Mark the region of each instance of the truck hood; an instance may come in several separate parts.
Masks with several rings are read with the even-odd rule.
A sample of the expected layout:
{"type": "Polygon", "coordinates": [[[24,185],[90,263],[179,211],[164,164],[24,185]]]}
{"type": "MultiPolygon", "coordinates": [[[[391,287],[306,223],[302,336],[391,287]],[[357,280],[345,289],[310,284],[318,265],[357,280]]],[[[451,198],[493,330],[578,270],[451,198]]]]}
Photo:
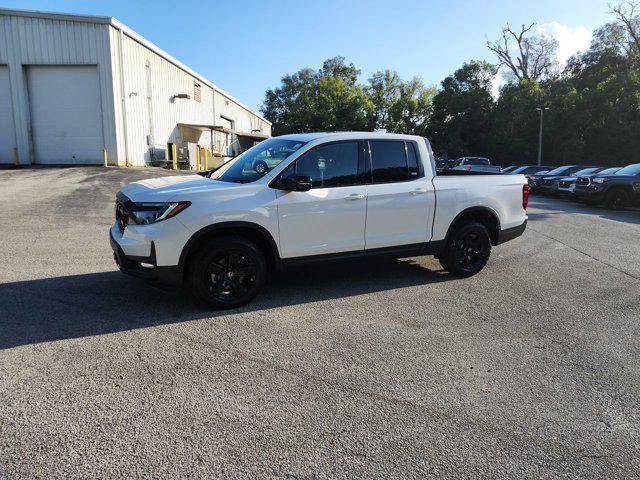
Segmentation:
{"type": "Polygon", "coordinates": [[[193,174],[191,175],[171,176],[142,180],[131,183],[122,188],[121,193],[125,195],[134,202],[154,202],[169,201],[179,196],[185,199],[192,194],[204,191],[208,191],[231,187],[242,188],[244,184],[231,183],[214,180],[198,175],[193,174]]]}

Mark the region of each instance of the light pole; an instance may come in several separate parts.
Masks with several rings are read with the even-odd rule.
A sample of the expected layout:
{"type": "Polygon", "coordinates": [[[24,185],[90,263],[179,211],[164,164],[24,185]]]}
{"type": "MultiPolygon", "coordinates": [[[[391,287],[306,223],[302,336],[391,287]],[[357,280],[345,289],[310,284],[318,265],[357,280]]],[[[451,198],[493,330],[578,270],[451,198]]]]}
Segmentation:
{"type": "Polygon", "coordinates": [[[550,109],[547,107],[540,107],[535,109],[540,112],[540,122],[539,131],[538,154],[538,166],[542,166],[542,143],[543,121],[543,112],[550,109]]]}

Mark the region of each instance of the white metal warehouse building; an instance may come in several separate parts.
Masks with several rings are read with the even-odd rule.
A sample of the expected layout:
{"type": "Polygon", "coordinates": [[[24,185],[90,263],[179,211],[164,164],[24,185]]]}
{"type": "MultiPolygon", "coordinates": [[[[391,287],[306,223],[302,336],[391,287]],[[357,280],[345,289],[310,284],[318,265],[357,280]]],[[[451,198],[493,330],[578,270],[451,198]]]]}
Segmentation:
{"type": "Polygon", "coordinates": [[[271,123],[180,62],[113,18],[81,15],[0,9],[0,163],[21,165],[42,164],[103,164],[105,157],[109,165],[144,166],[171,159],[175,144],[178,158],[182,160],[191,153],[192,165],[195,147],[222,160],[271,135],[271,123]]]}

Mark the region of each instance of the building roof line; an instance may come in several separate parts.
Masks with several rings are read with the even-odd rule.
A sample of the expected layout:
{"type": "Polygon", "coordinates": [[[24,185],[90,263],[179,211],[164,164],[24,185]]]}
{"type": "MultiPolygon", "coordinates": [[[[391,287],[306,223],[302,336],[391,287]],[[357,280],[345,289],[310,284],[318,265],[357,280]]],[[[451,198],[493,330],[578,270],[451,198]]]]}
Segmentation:
{"type": "Polygon", "coordinates": [[[99,16],[83,14],[74,14],[50,12],[32,10],[10,9],[0,8],[0,15],[36,18],[41,18],[79,22],[103,24],[109,25],[121,31],[134,40],[197,79],[231,101],[270,125],[273,123],[265,118],[210,81],[205,77],[187,66],[165,51],[136,32],[115,18],[106,16],[99,16]]]}

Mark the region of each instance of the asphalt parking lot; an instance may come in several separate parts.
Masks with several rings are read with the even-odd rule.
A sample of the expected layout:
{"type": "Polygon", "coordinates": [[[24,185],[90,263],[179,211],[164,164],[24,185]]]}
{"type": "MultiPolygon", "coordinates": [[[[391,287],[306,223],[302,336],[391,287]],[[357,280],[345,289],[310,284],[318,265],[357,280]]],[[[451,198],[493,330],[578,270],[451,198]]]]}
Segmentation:
{"type": "Polygon", "coordinates": [[[611,212],[547,198],[531,197],[529,227],[523,237],[495,249],[487,269],[472,279],[454,279],[439,271],[439,263],[430,257],[317,266],[280,273],[255,302],[235,312],[211,312],[174,290],[158,288],[120,274],[113,263],[107,231],[112,222],[114,194],[123,183],[160,174],[158,170],[69,168],[0,171],[0,189],[4,202],[0,222],[0,478],[192,477],[401,478],[448,477],[521,478],[639,478],[640,474],[640,212],[611,212]]]}

